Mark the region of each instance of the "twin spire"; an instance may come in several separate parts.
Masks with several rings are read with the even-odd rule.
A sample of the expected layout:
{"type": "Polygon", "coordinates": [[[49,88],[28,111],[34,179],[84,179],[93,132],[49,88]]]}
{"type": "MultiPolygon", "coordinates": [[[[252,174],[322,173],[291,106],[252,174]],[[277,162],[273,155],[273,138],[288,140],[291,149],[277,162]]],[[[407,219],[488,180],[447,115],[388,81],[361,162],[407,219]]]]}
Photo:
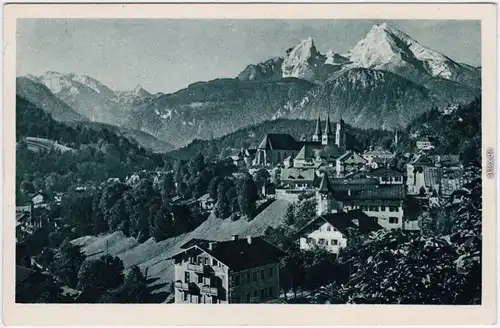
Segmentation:
{"type": "MultiPolygon", "coordinates": [[[[330,121],[329,114],[327,114],[327,119],[325,125],[325,133],[326,135],[330,135],[332,134],[332,130],[330,121]]],[[[315,133],[316,136],[320,136],[322,135],[321,122],[320,117],[318,116],[315,133]]]]}

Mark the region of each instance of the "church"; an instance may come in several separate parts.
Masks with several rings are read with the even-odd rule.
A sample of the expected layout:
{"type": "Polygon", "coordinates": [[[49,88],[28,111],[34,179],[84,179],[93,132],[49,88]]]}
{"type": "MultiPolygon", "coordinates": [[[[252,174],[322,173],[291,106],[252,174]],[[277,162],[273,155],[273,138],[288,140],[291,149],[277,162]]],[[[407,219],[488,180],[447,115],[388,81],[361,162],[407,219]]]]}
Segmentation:
{"type": "Polygon", "coordinates": [[[289,167],[304,168],[313,167],[319,163],[334,163],[336,159],[342,156],[347,150],[345,122],[342,119],[336,123],[334,131],[331,125],[330,119],[328,114],[323,130],[320,117],[317,118],[316,129],[310,141],[299,141],[288,134],[267,134],[257,148],[256,161],[256,165],[263,166],[275,166],[283,163],[289,167]]]}

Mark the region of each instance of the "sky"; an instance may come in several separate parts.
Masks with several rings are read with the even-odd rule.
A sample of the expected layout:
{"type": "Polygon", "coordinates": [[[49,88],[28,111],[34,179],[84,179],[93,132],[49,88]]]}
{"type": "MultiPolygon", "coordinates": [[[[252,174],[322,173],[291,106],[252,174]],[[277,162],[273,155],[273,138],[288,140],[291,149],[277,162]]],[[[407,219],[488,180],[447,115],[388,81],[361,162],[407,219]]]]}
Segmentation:
{"type": "Polygon", "coordinates": [[[286,50],[309,36],[313,37],[317,49],[322,53],[331,50],[342,54],[351,49],[359,40],[363,38],[374,24],[386,22],[402,30],[423,45],[442,53],[456,61],[479,66],[481,61],[480,21],[398,20],[250,20],[128,19],[19,19],[17,34],[17,75],[32,74],[38,76],[49,70],[64,73],[72,73],[91,76],[115,90],[128,90],[140,85],[150,92],[174,92],[194,82],[211,80],[222,77],[236,77],[248,64],[255,64],[277,56],[283,56],[286,50]]]}

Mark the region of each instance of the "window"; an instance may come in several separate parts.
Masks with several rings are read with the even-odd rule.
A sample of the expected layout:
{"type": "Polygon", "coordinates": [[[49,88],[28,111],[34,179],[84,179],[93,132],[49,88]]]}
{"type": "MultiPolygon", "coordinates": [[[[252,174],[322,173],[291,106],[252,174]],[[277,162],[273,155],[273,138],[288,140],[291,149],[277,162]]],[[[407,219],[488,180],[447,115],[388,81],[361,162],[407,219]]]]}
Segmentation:
{"type": "Polygon", "coordinates": [[[203,283],[203,279],[202,275],[197,275],[198,279],[198,283],[203,283]]]}
{"type": "Polygon", "coordinates": [[[263,273],[265,273],[263,269],[260,271],[260,278],[262,281],[265,277],[265,274],[263,273]]]}
{"type": "Polygon", "coordinates": [[[208,262],[209,260],[206,256],[204,259],[204,265],[208,265],[208,262]]]}
{"type": "Polygon", "coordinates": [[[269,274],[268,272],[269,277],[272,277],[274,274],[274,268],[272,267],[270,268],[269,269],[269,274]]]}
{"type": "Polygon", "coordinates": [[[390,206],[389,209],[390,212],[397,212],[398,211],[398,207],[396,206],[390,206]]]}
{"type": "Polygon", "coordinates": [[[256,290],[254,290],[253,295],[254,298],[258,297],[258,291],[256,290]]]}
{"type": "Polygon", "coordinates": [[[184,292],[183,299],[185,302],[188,301],[188,292],[184,292]]]}
{"type": "Polygon", "coordinates": [[[189,272],[185,272],[184,282],[187,283],[191,282],[190,281],[190,274],[189,272]]]}
{"type": "Polygon", "coordinates": [[[307,237],[307,243],[310,244],[315,244],[315,240],[314,239],[309,237],[308,239],[307,237]]]}
{"type": "Polygon", "coordinates": [[[246,302],[249,303],[250,303],[251,294],[249,293],[247,293],[246,296],[246,302]]]}
{"type": "Polygon", "coordinates": [[[212,303],[215,304],[217,303],[217,298],[216,297],[212,297],[212,303]]]}
{"type": "Polygon", "coordinates": [[[379,211],[378,206],[369,206],[369,211],[379,211]]]}
{"type": "Polygon", "coordinates": [[[381,205],[381,211],[385,211],[386,210],[386,206],[385,205],[381,205]]]}
{"type": "Polygon", "coordinates": [[[260,299],[263,300],[265,299],[265,289],[262,289],[260,292],[260,299]]]}
{"type": "Polygon", "coordinates": [[[214,257],[212,265],[214,266],[218,266],[219,263],[218,262],[214,257]]]}
{"type": "Polygon", "coordinates": [[[338,240],[334,239],[331,240],[331,245],[338,245],[338,240]]]}
{"type": "Polygon", "coordinates": [[[234,278],[234,282],[235,286],[241,285],[240,284],[240,277],[239,275],[235,275],[234,278]]]}
{"type": "Polygon", "coordinates": [[[252,281],[257,281],[257,272],[253,272],[252,279],[252,281]]]}
{"type": "Polygon", "coordinates": [[[320,238],[318,243],[321,245],[325,244],[325,239],[324,238],[320,238]]]}
{"type": "Polygon", "coordinates": [[[398,222],[398,218],[396,217],[390,217],[389,219],[389,223],[393,224],[397,224],[398,222]]]}
{"type": "Polygon", "coordinates": [[[327,231],[331,231],[331,227],[329,224],[327,227],[327,231]]]}
{"type": "Polygon", "coordinates": [[[250,272],[247,272],[246,275],[246,280],[248,284],[250,281],[250,272]]]}
{"type": "Polygon", "coordinates": [[[195,264],[196,260],[194,257],[189,257],[189,263],[191,264],[195,264]]]}
{"type": "Polygon", "coordinates": [[[274,296],[274,292],[273,287],[269,287],[268,291],[268,295],[269,297],[273,297],[274,296]]]}

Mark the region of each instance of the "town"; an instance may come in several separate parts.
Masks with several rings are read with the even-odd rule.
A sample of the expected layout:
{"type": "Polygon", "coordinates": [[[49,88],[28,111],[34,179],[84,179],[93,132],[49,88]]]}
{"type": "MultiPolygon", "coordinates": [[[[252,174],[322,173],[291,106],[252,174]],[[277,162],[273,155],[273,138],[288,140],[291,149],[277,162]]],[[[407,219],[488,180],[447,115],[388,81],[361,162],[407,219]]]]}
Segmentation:
{"type": "MultiPolygon", "coordinates": [[[[315,129],[307,140],[297,140],[289,134],[267,134],[255,148],[235,150],[234,154],[222,160],[211,160],[231,174],[222,179],[218,175],[205,187],[213,190],[198,197],[186,197],[174,192],[182,187],[176,182],[170,181],[170,206],[183,213],[223,216],[221,202],[226,202],[221,184],[224,179],[238,186],[240,177],[249,177],[250,186],[245,190],[247,199],[239,202],[234,211],[229,208],[228,214],[248,216],[245,220],[259,220],[265,223],[284,219],[296,229],[288,237],[299,251],[315,251],[320,249],[329,260],[337,258],[343,249],[364,236],[383,230],[421,234],[423,225],[421,213],[424,209],[438,208],[443,200],[451,197],[467,182],[463,164],[457,154],[435,154],[433,145],[428,138],[414,140],[414,151],[403,154],[406,164],[399,169],[395,164],[395,154],[388,149],[370,147],[363,151],[355,150],[348,141],[354,140],[342,119],[333,125],[328,115],[324,121],[318,116],[315,129]],[[297,221],[291,219],[298,208],[312,205],[315,207],[297,221]],[[243,210],[244,202],[253,210],[243,210]],[[210,186],[218,182],[218,187],[210,186]]],[[[171,282],[169,302],[184,303],[241,303],[284,302],[290,290],[284,290],[279,265],[287,254],[283,248],[272,243],[268,233],[275,227],[270,223],[269,228],[246,235],[222,234],[215,239],[193,238],[182,244],[179,250],[162,260],[173,261],[174,269],[167,271],[172,275],[162,279],[171,282]]],[[[40,256],[27,258],[22,256],[31,253],[26,248],[37,229],[56,232],[68,228],[63,219],[53,215],[59,212],[64,193],[47,194],[40,190],[30,195],[29,201],[16,207],[16,235],[17,243],[18,269],[24,278],[19,283],[31,279],[40,279],[39,275],[53,275],[47,267],[40,263],[40,256]]],[[[145,176],[151,177],[154,186],[166,187],[164,177],[173,175],[173,170],[135,172],[124,179],[112,178],[106,182],[137,187],[145,176]]],[[[75,301],[86,299],[74,285],[62,288],[65,299],[75,301]]],[[[96,187],[83,184],[74,186],[73,194],[83,194],[96,187]]],[[[399,133],[395,131],[392,142],[393,148],[397,149],[399,133]]],[[[337,275],[333,270],[322,275],[337,275]]],[[[238,201],[245,195],[235,195],[238,201]]],[[[190,228],[185,228],[181,233],[189,232],[190,228]]]]}
{"type": "Polygon", "coordinates": [[[434,20],[431,25],[417,20],[281,19],[244,19],[70,20],[37,19],[17,20],[15,122],[15,202],[16,276],[15,303],[284,304],[411,304],[482,305],[482,201],[482,122],[481,23],[477,20],[434,20]]]}

